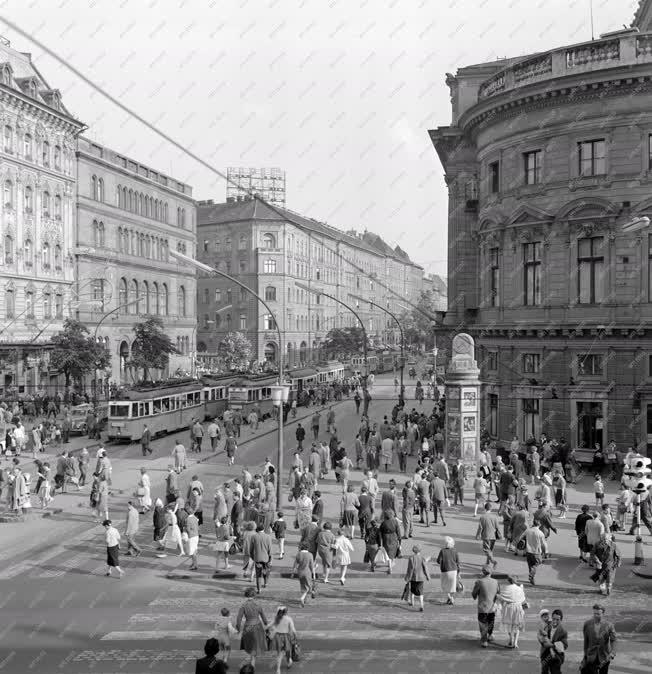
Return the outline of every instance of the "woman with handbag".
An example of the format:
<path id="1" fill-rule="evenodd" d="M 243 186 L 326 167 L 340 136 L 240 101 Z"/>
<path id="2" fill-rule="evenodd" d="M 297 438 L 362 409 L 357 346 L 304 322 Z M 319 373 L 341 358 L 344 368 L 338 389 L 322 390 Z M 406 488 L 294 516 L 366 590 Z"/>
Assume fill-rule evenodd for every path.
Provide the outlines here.
<path id="1" fill-rule="evenodd" d="M 366 548 L 364 561 L 369 562 L 371 571 L 374 573 L 376 564 L 376 558 L 381 548 L 382 542 L 379 528 L 377 520 L 373 519 L 368 522 L 365 538 L 365 544 Z"/>
<path id="2" fill-rule="evenodd" d="M 440 550 L 436 561 L 439 565 L 441 574 L 440 579 L 442 591 L 447 594 L 447 599 L 446 604 L 450 605 L 454 605 L 454 595 L 457 591 L 458 583 L 458 576 L 460 569 L 460 564 L 458 554 L 455 548 L 455 540 L 447 535 L 444 539 L 445 543 L 445 547 Z"/>
<path id="3" fill-rule="evenodd" d="M 276 670 L 276 674 L 280 674 L 282 661 L 284 656 L 286 657 L 288 669 L 292 666 L 294 645 L 297 641 L 297 635 L 293 620 L 287 613 L 287 608 L 284 606 L 279 606 L 274 621 L 268 631 L 271 642 L 271 646 L 276 650 L 277 655 Z"/>
<path id="4" fill-rule="evenodd" d="M 388 569 L 387 574 L 391 575 L 394 561 L 400 554 L 400 546 L 401 540 L 400 525 L 397 520 L 393 511 L 387 510 L 383 514 L 383 521 L 380 526 L 380 530 L 382 545 L 387 554 L 388 560 Z"/>
<path id="5" fill-rule="evenodd" d="M 525 556 L 525 540 L 523 536 L 529 525 L 529 513 L 522 502 L 517 505 L 517 509 L 512 515 L 510 522 L 509 536 L 513 546 L 515 556 Z"/>
<path id="6" fill-rule="evenodd" d="M 528 608 L 523 586 L 518 584 L 514 576 L 507 576 L 507 585 L 502 587 L 498 599 L 502 606 L 502 625 L 506 630 L 510 638 L 506 648 L 518 648 L 518 640 L 519 634 L 524 628 L 524 609 Z"/>
<path id="7" fill-rule="evenodd" d="M 140 478 L 137 486 L 136 493 L 139 503 L 140 509 L 140 513 L 144 514 L 150 510 L 152 505 L 151 490 L 151 482 L 146 468 L 142 467 L 140 470 Z"/>

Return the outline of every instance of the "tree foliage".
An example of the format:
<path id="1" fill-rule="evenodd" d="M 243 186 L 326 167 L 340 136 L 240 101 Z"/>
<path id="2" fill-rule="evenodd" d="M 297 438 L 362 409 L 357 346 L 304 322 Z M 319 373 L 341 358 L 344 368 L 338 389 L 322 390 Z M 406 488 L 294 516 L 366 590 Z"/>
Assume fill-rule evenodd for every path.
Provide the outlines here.
<path id="1" fill-rule="evenodd" d="M 164 325 L 161 319 L 154 317 L 135 325 L 133 329 L 135 337 L 131 350 L 131 357 L 128 365 L 135 369 L 143 371 L 143 381 L 148 381 L 150 370 L 154 369 L 163 370 L 168 366 L 170 354 L 179 354 L 178 350 L 164 331 Z"/>
<path id="2" fill-rule="evenodd" d="M 357 326 L 356 327 L 336 328 L 331 329 L 327 334 L 323 346 L 326 351 L 338 354 L 344 354 L 347 356 L 363 354 L 364 333 L 361 327 Z"/>
<path id="3" fill-rule="evenodd" d="M 69 318 L 65 320 L 63 330 L 50 340 L 54 347 L 50 356 L 50 365 L 59 372 L 64 374 L 66 386 L 70 386 L 71 381 L 80 383 L 83 376 L 97 369 L 105 369 L 110 365 L 111 355 L 109 351 L 95 341 L 94 337 L 90 336 L 88 328 L 82 323 L 76 320 Z"/>
<path id="4" fill-rule="evenodd" d="M 229 332 L 220 343 L 218 350 L 219 355 L 223 358 L 225 364 L 228 369 L 241 371 L 249 368 L 253 355 L 253 350 L 252 345 L 248 338 L 241 332 Z"/>
<path id="5" fill-rule="evenodd" d="M 416 303 L 416 307 L 404 312 L 399 318 L 403 327 L 406 342 L 409 344 L 424 344 L 427 349 L 434 347 L 433 326 L 433 321 L 436 315 L 437 307 L 434 295 L 431 290 L 422 291 Z"/>

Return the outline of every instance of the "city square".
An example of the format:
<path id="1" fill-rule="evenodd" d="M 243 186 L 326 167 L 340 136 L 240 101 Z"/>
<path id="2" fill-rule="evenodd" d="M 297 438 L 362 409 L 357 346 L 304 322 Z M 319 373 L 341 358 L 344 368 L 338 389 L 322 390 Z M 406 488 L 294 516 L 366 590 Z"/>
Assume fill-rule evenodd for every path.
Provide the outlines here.
<path id="1" fill-rule="evenodd" d="M 526 5 L 518 0 L 379 6 L 278 2 L 260 9 L 238 2 L 172 4 L 155 0 L 147 10 L 130 0 L 111 18 L 96 6 L 54 9 L 39 0 L 43 26 L 13 0 L 0 13 L 1 219 L 0 288 L 0 672 L 135 673 L 146 672 L 479 672 L 633 674 L 652 670 L 652 552 L 652 201 L 648 193 L 652 164 L 652 1 Z"/>

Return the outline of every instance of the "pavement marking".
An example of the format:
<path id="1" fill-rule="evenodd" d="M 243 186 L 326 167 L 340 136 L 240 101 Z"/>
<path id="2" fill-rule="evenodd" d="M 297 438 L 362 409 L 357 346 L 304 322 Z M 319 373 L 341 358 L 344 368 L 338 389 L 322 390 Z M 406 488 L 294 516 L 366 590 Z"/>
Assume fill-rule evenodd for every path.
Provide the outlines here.
<path id="1" fill-rule="evenodd" d="M 32 574 L 32 577 L 36 579 L 48 579 L 57 578 L 62 576 L 72 569 L 80 568 L 88 558 L 88 554 L 78 554 L 58 565 L 58 568 L 52 569 L 48 569 L 38 574 Z M 42 565 L 43 561 L 37 563 L 38 566 Z"/>

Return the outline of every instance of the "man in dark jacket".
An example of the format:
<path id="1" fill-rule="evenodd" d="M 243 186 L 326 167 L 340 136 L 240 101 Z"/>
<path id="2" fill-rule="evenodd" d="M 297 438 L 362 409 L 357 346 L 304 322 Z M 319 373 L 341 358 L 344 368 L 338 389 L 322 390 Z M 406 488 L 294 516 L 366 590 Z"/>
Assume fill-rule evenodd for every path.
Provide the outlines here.
<path id="1" fill-rule="evenodd" d="M 589 561 L 587 557 L 591 547 L 587 545 L 585 529 L 586 531 L 586 522 L 593 518 L 589 512 L 590 509 L 588 505 L 582 505 L 581 512 L 576 518 L 575 523 L 575 531 L 578 538 L 578 547 L 580 552 L 579 557 L 580 561 L 587 562 Z"/>
<path id="2" fill-rule="evenodd" d="M 179 487 L 178 476 L 173 466 L 169 465 L 168 468 L 168 474 L 166 478 L 166 500 L 168 504 L 174 502 L 178 497 L 180 493 Z"/>
<path id="3" fill-rule="evenodd" d="M 369 523 L 373 518 L 374 508 L 374 499 L 368 492 L 367 487 L 363 486 L 359 497 L 358 498 L 359 503 L 358 516 L 361 533 L 361 538 L 364 539 L 366 535 L 367 528 Z"/>
<path id="4" fill-rule="evenodd" d="M 403 497 L 402 510 L 403 538 L 408 538 L 412 537 L 414 508 L 416 500 L 416 493 L 412 486 L 412 482 L 408 480 L 405 485 L 402 491 L 402 499 Z"/>
<path id="5" fill-rule="evenodd" d="M 315 491 L 314 496 L 312 514 L 313 518 L 320 526 L 323 518 L 324 505 L 321 499 L 321 491 Z"/>
<path id="6" fill-rule="evenodd" d="M 272 540 L 270 535 L 264 532 L 263 524 L 259 524 L 254 535 L 251 540 L 250 547 L 250 556 L 255 565 L 257 593 L 260 594 L 260 579 L 263 578 L 263 587 L 266 587 L 269 573 L 269 569 L 272 558 Z"/>
<path id="7" fill-rule="evenodd" d="M 389 484 L 389 489 L 381 493 L 381 512 L 391 511 L 396 516 L 398 510 L 396 488 L 396 484 L 394 479 L 390 479 Z"/>
<path id="8" fill-rule="evenodd" d="M 297 442 L 297 450 L 302 452 L 303 448 L 303 443 L 306 434 L 304 429 L 301 424 L 302 423 L 298 423 L 295 435 Z"/>

